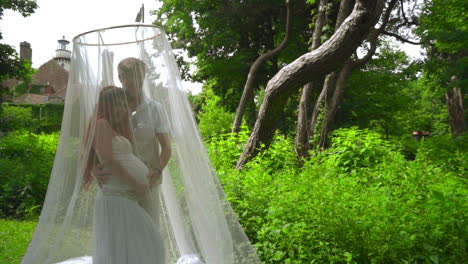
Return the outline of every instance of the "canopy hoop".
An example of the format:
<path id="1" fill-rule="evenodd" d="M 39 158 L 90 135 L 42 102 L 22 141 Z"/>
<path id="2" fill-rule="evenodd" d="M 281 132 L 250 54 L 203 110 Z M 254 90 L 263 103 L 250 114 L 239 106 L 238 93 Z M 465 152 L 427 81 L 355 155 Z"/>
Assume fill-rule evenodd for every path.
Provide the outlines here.
<path id="1" fill-rule="evenodd" d="M 73 38 L 73 43 L 78 45 L 87 46 L 109 46 L 124 45 L 129 44 L 138 43 L 153 39 L 161 35 L 162 30 L 160 28 L 153 25 L 137 24 L 131 24 L 127 25 L 115 26 L 111 27 L 103 28 L 85 32 L 78 35 Z M 127 27 L 135 27 L 138 29 L 141 27 L 146 27 L 159 29 L 161 32 L 158 33 L 153 36 L 144 39 L 126 42 L 120 42 L 116 43 L 104 44 L 104 43 L 101 36 L 101 32 L 108 30 L 121 28 L 125 28 Z M 80 38 L 86 35 L 93 33 L 98 33 L 102 40 L 103 44 L 95 43 L 85 43 L 81 42 Z"/>

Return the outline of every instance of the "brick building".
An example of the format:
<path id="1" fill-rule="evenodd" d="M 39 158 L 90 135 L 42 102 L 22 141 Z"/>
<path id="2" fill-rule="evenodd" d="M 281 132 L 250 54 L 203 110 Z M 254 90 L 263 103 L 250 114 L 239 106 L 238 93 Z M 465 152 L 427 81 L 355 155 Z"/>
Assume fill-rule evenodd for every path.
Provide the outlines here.
<path id="1" fill-rule="evenodd" d="M 32 80 L 26 89 L 26 93 L 16 97 L 11 100 L 15 103 L 30 103 L 34 104 L 49 103 L 63 103 L 65 99 L 67 87 L 69 66 L 71 57 L 71 52 L 66 48 L 69 43 L 65 38 L 58 40 L 58 48 L 55 52 L 55 56 L 50 60 L 39 67 L 38 71 L 32 76 Z M 30 44 L 26 42 L 20 42 L 20 58 L 24 60 L 32 60 L 32 50 Z M 11 79 L 2 83 L 2 85 L 11 89 L 14 89 L 23 83 L 22 81 Z"/>

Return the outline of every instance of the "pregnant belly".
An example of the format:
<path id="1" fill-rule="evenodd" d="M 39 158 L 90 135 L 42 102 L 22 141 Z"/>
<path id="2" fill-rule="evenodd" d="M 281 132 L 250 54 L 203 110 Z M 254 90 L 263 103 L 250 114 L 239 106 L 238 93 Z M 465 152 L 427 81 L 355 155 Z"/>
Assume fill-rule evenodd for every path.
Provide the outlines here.
<path id="1" fill-rule="evenodd" d="M 125 169 L 133 178 L 142 183 L 147 183 L 148 180 L 147 177 L 149 171 L 146 165 L 142 161 L 132 154 L 115 154 L 114 157 L 116 160 L 120 161 L 121 164 Z M 129 186 L 123 182 L 121 182 L 119 177 L 111 177 L 106 184 L 107 186 L 118 187 L 122 189 L 129 189 Z"/>

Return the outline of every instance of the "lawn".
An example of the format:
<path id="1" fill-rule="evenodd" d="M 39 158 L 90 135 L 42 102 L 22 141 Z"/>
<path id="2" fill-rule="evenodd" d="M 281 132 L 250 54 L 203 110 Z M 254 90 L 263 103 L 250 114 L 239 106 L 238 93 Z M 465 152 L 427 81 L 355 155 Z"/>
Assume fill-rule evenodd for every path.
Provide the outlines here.
<path id="1" fill-rule="evenodd" d="M 32 237 L 35 228 L 37 223 L 35 222 L 25 222 L 21 221 L 9 220 L 0 219 L 0 263 L 16 264 L 20 263 L 23 256 L 24 255 Z"/>

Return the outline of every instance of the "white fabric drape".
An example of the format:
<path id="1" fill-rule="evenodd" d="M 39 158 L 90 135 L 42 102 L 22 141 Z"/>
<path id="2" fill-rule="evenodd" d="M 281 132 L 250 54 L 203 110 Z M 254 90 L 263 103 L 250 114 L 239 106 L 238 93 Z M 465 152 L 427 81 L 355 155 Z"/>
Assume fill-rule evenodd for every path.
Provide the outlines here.
<path id="1" fill-rule="evenodd" d="M 134 250 L 125 243 L 130 240 L 143 241 L 161 240 L 164 255 L 153 263 L 194 263 L 221 264 L 240 263 L 260 263 L 255 251 L 245 234 L 226 198 L 198 131 L 192 110 L 183 88 L 179 72 L 169 43 L 164 32 L 154 26 L 140 25 L 130 25 L 92 31 L 75 37 L 60 139 L 49 183 L 47 194 L 33 239 L 23 260 L 22 264 L 61 263 L 72 264 L 93 263 L 93 257 L 104 252 L 95 252 L 97 240 L 103 242 L 101 235 L 118 241 L 119 246 L 130 251 L 126 256 L 131 255 Z M 165 135 L 169 138 L 171 153 L 170 159 L 163 172 L 161 185 L 151 186 L 138 171 L 157 170 L 165 149 L 160 137 Z M 112 171 L 103 183 L 92 177 L 87 187 L 87 168 L 94 168 L 105 159 L 108 150 L 115 165 L 120 166 L 124 172 Z M 135 68 L 134 76 L 140 76 L 128 84 L 119 67 L 120 63 L 130 58 L 143 63 L 144 73 Z M 135 94 L 131 87 L 136 82 L 142 94 Z M 142 218 L 150 219 L 155 228 L 146 226 Z M 137 232 L 153 232 L 158 235 L 147 237 Z M 157 256 L 161 246 L 154 242 L 154 251 Z M 134 194 L 140 185 L 144 185 L 144 190 Z M 104 229 L 113 234 L 97 234 Z M 101 137 L 102 131 L 107 131 L 107 137 Z M 110 124 L 107 130 L 101 124 Z M 129 227 L 135 223 L 142 226 Z"/>

